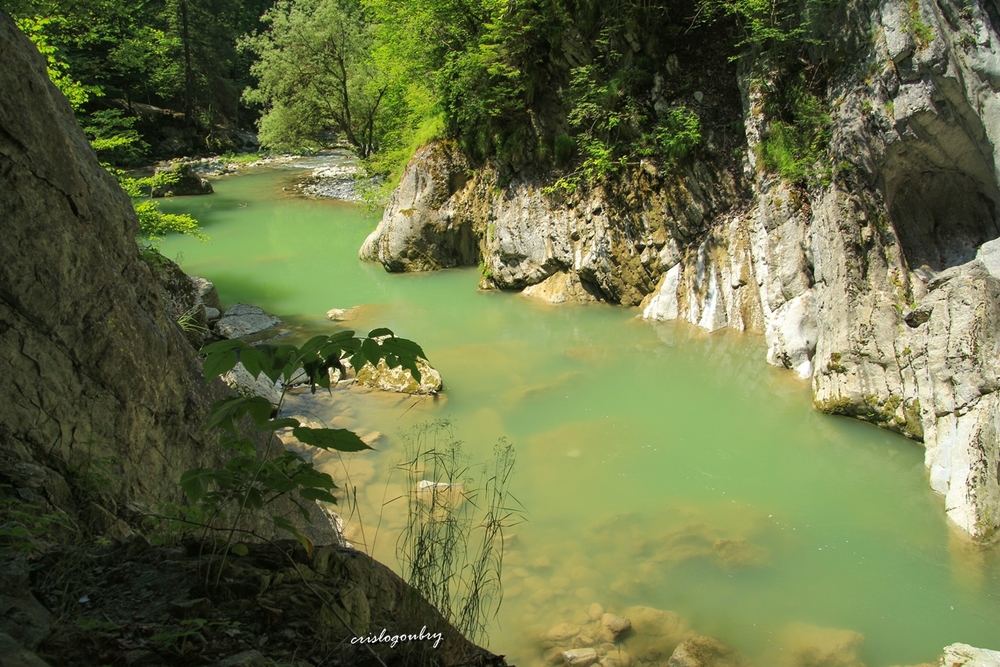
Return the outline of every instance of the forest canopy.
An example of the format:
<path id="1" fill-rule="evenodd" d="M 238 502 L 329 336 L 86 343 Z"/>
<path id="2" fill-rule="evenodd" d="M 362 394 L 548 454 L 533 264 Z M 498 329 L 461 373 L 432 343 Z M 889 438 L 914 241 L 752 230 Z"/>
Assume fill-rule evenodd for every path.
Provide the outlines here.
<path id="1" fill-rule="evenodd" d="M 736 57 L 764 64 L 785 95 L 769 106 L 777 139 L 764 153 L 765 163 L 793 178 L 801 177 L 824 138 L 825 111 L 813 93 L 818 78 L 808 57 L 815 17 L 838 0 L 669 0 L 218 0 L 9 0 L 7 8 L 48 58 L 51 77 L 71 99 L 89 136 L 104 147 L 104 159 L 123 166 L 183 149 L 155 134 L 157 122 L 181 123 L 199 136 L 192 152 L 223 152 L 230 129 L 257 131 L 263 148 L 293 151 L 314 150 L 340 140 L 350 145 L 372 173 L 396 174 L 418 146 L 436 137 L 452 137 L 475 162 L 490 161 L 513 172 L 536 165 L 565 175 L 564 185 L 608 178 L 627 165 L 646 160 L 668 166 L 703 148 L 714 131 L 740 121 L 702 106 L 704 82 L 678 54 L 715 54 L 725 80 L 734 81 Z M 726 110 L 739 114 L 739 101 L 729 99 Z M 150 107 L 162 111 L 149 125 Z"/>

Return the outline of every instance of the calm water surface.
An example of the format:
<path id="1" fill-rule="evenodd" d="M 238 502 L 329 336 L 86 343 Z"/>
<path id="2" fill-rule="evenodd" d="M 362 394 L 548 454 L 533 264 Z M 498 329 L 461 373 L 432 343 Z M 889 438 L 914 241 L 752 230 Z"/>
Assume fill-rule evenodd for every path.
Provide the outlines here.
<path id="1" fill-rule="evenodd" d="M 514 294 L 478 292 L 476 269 L 396 276 L 357 260 L 357 249 L 377 221 L 351 204 L 291 197 L 283 189 L 294 179 L 293 170 L 274 169 L 216 180 L 216 195 L 167 200 L 165 210 L 191 212 L 203 222 L 209 243 L 170 237 L 162 248 L 188 271 L 215 281 L 224 304 L 248 301 L 282 317 L 296 337 L 338 330 L 323 316 L 328 309 L 365 305 L 351 326 L 363 332 L 380 325 L 419 342 L 445 380 L 446 394 L 431 400 L 345 391 L 295 399 L 291 409 L 326 423 L 338 415 L 354 429 L 386 433 L 375 452 L 325 461 L 334 478 L 359 488 L 348 536 L 392 567 L 405 507 L 390 500 L 402 494 L 402 476 L 392 468 L 401 458 L 400 431 L 432 418 L 449 418 L 472 456 L 485 461 L 498 437 L 506 436 L 517 448 L 514 493 L 529 512 L 505 556 L 505 600 L 488 645 L 523 667 L 542 665 L 540 635 L 559 622 L 581 622 L 594 601 L 613 612 L 640 605 L 675 611 L 696 631 L 719 637 L 763 664 L 777 664 L 796 622 L 864 634 L 859 656 L 870 667 L 931 662 L 952 641 L 1000 649 L 1000 557 L 969 547 L 947 528 L 942 503 L 926 485 L 921 445 L 860 423 L 812 412 L 808 385 L 765 364 L 761 337 L 728 333 L 706 334 L 682 324 L 651 325 L 635 319 L 637 310 L 603 306 L 548 306 Z"/>

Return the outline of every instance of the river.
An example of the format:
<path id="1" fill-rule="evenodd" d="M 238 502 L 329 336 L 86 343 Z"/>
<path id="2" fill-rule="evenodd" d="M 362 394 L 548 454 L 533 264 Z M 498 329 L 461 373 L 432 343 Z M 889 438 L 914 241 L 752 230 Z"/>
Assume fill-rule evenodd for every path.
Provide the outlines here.
<path id="1" fill-rule="evenodd" d="M 363 332 L 380 325 L 419 342 L 446 382 L 443 396 L 415 399 L 345 390 L 294 399 L 291 410 L 328 423 L 338 415 L 358 430 L 383 432 L 376 451 L 327 460 L 326 467 L 338 482 L 358 487 L 357 506 L 349 515 L 348 537 L 393 568 L 405 507 L 385 501 L 403 494 L 401 475 L 392 468 L 402 458 L 401 432 L 429 419 L 448 418 L 473 459 L 485 460 L 501 436 L 513 443 L 518 454 L 512 491 L 527 511 L 504 555 L 504 604 L 489 633 L 488 646 L 522 667 L 542 666 L 540 635 L 561 622 L 581 622 L 593 602 L 614 613 L 637 604 L 676 612 L 697 632 L 718 637 L 762 664 L 778 664 L 797 623 L 851 631 L 865 636 L 857 656 L 870 667 L 930 662 L 953 641 L 1000 650 L 1000 557 L 968 545 L 947 526 L 942 500 L 928 488 L 920 444 L 853 420 L 823 415 L 811 410 L 809 385 L 765 364 L 762 337 L 724 332 L 709 335 L 687 324 L 650 324 L 636 319 L 637 310 L 603 305 L 547 305 L 516 294 L 477 291 L 476 268 L 397 276 L 357 259 L 357 249 L 378 220 L 352 204 L 292 196 L 293 168 L 268 168 L 215 180 L 215 195 L 164 200 L 165 211 L 193 213 L 212 240 L 170 237 L 161 248 L 188 272 L 214 280 L 224 305 L 248 301 L 282 317 L 294 340 L 343 327 L 324 319 L 327 309 L 363 306 L 350 326 Z"/>

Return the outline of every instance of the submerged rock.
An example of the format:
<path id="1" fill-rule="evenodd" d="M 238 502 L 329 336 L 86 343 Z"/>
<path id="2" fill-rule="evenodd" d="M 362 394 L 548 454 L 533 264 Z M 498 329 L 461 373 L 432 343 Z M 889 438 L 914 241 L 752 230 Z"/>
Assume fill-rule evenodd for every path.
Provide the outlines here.
<path id="1" fill-rule="evenodd" d="M 466 501 L 465 489 L 463 483 L 436 482 L 422 479 L 416 486 L 415 492 L 417 500 L 428 506 L 435 507 L 445 507 L 453 509 L 458 507 Z"/>
<path id="2" fill-rule="evenodd" d="M 564 642 L 578 635 L 582 628 L 578 624 L 562 623 L 550 629 L 545 635 L 545 639 L 555 642 Z"/>
<path id="3" fill-rule="evenodd" d="M 733 567 L 740 566 L 758 567 L 765 564 L 769 559 L 769 553 L 767 549 L 742 539 L 718 539 L 714 544 L 715 553 L 724 565 Z"/>
<path id="4" fill-rule="evenodd" d="M 592 648 L 579 648 L 566 651 L 562 654 L 565 661 L 571 667 L 588 667 L 598 661 L 597 651 Z"/>
<path id="5" fill-rule="evenodd" d="M 606 636 L 613 640 L 617 639 L 631 629 L 631 622 L 628 618 L 608 613 L 601 615 L 601 624 Z"/>
<path id="6" fill-rule="evenodd" d="M 783 650 L 781 654 L 781 663 L 794 667 L 864 667 L 857 653 L 865 637 L 860 633 L 848 630 L 820 627 L 803 623 L 791 623 L 779 636 L 780 645 Z"/>
<path id="7" fill-rule="evenodd" d="M 712 637 L 695 635 L 685 639 L 672 653 L 667 663 L 667 667 L 750 667 L 750 661 L 730 647 L 719 640 Z"/>
<path id="8" fill-rule="evenodd" d="M 218 335 L 228 338 L 240 338 L 264 331 L 281 323 L 280 319 L 264 312 L 261 308 L 243 303 L 236 303 L 225 312 L 215 326 L 215 331 Z"/>

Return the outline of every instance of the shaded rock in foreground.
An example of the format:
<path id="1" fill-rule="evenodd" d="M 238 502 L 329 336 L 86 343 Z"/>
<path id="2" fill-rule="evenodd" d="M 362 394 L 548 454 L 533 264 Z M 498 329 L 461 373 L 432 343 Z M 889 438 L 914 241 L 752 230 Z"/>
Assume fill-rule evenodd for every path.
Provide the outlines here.
<path id="1" fill-rule="evenodd" d="M 0 216 L 5 240 L 0 245 L 0 446 L 3 452 L 0 473 L 11 479 L 21 477 L 16 467 L 31 464 L 44 472 L 34 501 L 48 511 L 58 507 L 76 518 L 83 508 L 75 501 L 70 472 L 98 459 L 114 461 L 101 491 L 117 502 L 105 505 L 112 515 L 128 503 L 157 504 L 182 499 L 176 481 L 186 469 L 223 466 L 225 455 L 204 429 L 210 405 L 227 394 L 222 382 L 205 383 L 197 355 L 167 311 L 166 303 L 148 265 L 141 259 L 135 240 L 140 229 L 130 200 L 99 162 L 83 134 L 66 99 L 47 78 L 45 60 L 5 13 L 0 16 L 0 167 Z"/>
<path id="2" fill-rule="evenodd" d="M 205 568 L 221 566 L 221 559 L 196 543 L 171 548 L 150 546 L 138 538 L 91 551 L 67 549 L 47 557 L 44 566 L 55 571 L 73 562 L 72 599 L 89 592 L 89 603 L 76 605 L 54 625 L 53 631 L 36 651 L 53 665 L 92 667 L 108 664 L 135 664 L 136 650 L 142 649 L 141 664 L 152 667 L 178 664 L 176 642 L 132 639 L 183 632 L 195 624 L 203 640 L 188 649 L 198 655 L 197 664 L 250 664 L 256 650 L 270 664 L 327 664 L 333 649 L 340 665 L 376 665 L 374 655 L 385 664 L 436 667 L 502 667 L 503 659 L 469 642 L 414 590 L 389 569 L 354 549 L 319 545 L 309 557 L 296 541 L 280 541 L 273 544 L 248 545 L 248 555 L 228 558 L 218 587 L 205 584 Z M 437 648 L 433 639 L 358 644 L 352 638 L 419 634 L 424 627 L 426 634 L 442 633 Z M 58 605 L 58 587 L 42 584 L 40 594 L 49 603 Z M 150 590 L 166 591 L 165 595 L 149 596 Z"/>

